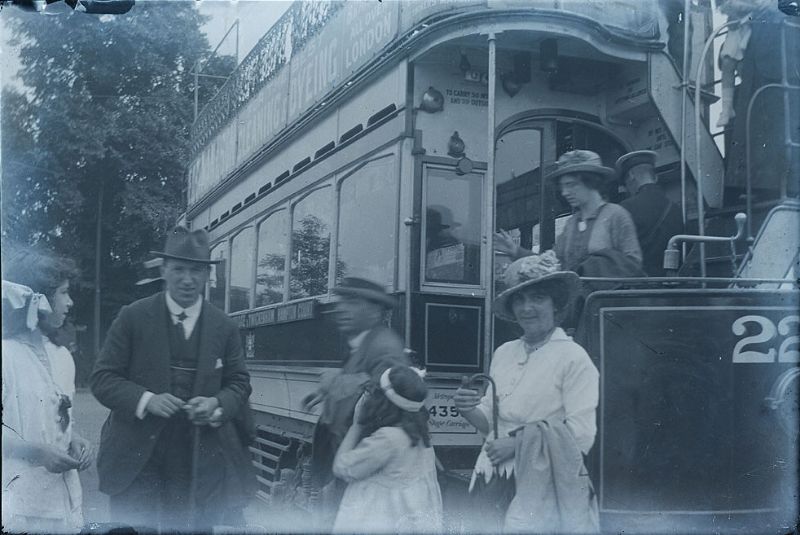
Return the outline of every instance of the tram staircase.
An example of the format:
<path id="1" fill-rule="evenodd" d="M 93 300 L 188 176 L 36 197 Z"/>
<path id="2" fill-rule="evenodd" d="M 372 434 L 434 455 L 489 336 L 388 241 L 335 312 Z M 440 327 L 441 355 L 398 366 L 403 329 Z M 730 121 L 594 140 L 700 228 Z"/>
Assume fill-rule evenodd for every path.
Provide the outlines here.
<path id="1" fill-rule="evenodd" d="M 296 507 L 307 508 L 309 499 L 313 498 L 311 491 L 310 471 L 307 462 L 300 462 L 306 456 L 302 443 L 286 436 L 269 427 L 258 425 L 256 439 L 249 447 L 253 465 L 256 470 L 257 490 L 256 494 L 258 498 L 270 505 L 283 505 L 289 503 Z"/>
<path id="2" fill-rule="evenodd" d="M 650 53 L 648 64 L 648 88 L 653 102 L 663 122 L 667 128 L 673 140 L 681 140 L 682 128 L 682 103 L 685 87 L 677 66 L 665 52 Z M 699 129 L 700 169 L 702 176 L 702 195 L 709 207 L 718 208 L 723 204 L 724 175 L 725 171 L 724 161 L 713 137 L 705 124 L 701 124 Z M 695 102 L 693 102 L 693 90 L 686 100 L 685 128 L 686 136 L 685 146 L 686 164 L 693 177 L 698 177 L 697 146 L 695 140 Z M 680 147 L 680 143 L 675 143 L 676 147 Z"/>

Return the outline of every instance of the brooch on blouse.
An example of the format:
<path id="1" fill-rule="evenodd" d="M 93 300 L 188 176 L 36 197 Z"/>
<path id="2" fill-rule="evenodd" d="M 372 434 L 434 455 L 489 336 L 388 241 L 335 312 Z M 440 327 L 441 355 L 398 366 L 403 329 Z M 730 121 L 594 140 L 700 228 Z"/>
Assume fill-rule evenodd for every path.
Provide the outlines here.
<path id="1" fill-rule="evenodd" d="M 67 395 L 61 394 L 60 397 L 58 411 L 58 422 L 60 425 L 62 432 L 65 432 L 69 426 L 70 418 L 68 409 L 72 406 L 69 398 Z"/>

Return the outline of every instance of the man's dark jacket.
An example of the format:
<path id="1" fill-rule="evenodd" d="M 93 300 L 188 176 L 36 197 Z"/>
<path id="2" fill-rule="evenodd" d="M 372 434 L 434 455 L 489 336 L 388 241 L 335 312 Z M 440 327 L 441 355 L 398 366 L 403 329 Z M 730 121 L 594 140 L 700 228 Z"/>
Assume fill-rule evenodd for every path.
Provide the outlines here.
<path id="1" fill-rule="evenodd" d="M 409 365 L 410 363 L 404 352 L 403 342 L 395 332 L 386 326 L 381 325 L 373 328 L 369 331 L 356 351 L 348 356 L 345 360 L 340 374 L 333 378 L 328 385 L 323 385 L 326 391 L 323 410 L 315 428 L 313 441 L 312 468 L 316 485 L 321 487 L 332 479 L 332 467 L 335 454 L 352 422 L 354 408 L 366 385 L 370 380 L 377 381 L 385 370 L 396 365 Z"/>
<path id="2" fill-rule="evenodd" d="M 92 393 L 111 412 L 103 426 L 97 461 L 100 491 L 110 495 L 121 493 L 131 484 L 151 457 L 160 433 L 170 420 L 150 414 L 139 420 L 135 413 L 141 396 L 146 390 L 156 394 L 171 392 L 170 347 L 167 328 L 171 325 L 164 291 L 122 308 L 109 331 L 90 380 Z M 251 389 L 248 372 L 245 366 L 238 328 L 226 314 L 206 301 L 194 329 L 199 329 L 199 352 L 192 396 L 217 397 L 226 422 L 220 427 L 198 426 L 200 445 L 198 495 L 210 495 L 215 489 L 204 488 L 204 467 L 231 460 L 218 458 L 222 449 L 231 444 L 240 444 L 232 420 L 246 405 Z M 218 486 L 218 481 L 210 482 L 206 485 Z"/>
<path id="3" fill-rule="evenodd" d="M 683 226 L 680 208 L 669 199 L 657 184 L 652 183 L 641 186 L 636 194 L 624 200 L 620 203 L 631 215 L 636 228 L 638 238 L 642 251 L 643 258 L 642 267 L 648 276 L 664 276 L 663 256 L 669 240 L 672 236 L 683 233 Z"/>

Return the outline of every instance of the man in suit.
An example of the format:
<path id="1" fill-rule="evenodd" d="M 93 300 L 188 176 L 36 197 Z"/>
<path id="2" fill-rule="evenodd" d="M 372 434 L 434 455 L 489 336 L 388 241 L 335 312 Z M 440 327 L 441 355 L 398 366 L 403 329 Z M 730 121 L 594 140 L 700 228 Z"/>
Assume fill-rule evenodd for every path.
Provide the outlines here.
<path id="1" fill-rule="evenodd" d="M 410 364 L 405 354 L 402 339 L 392 330 L 383 324 L 385 313 L 395 307 L 395 300 L 378 284 L 361 278 L 345 278 L 332 291 L 338 298 L 335 304 L 334 314 L 338 329 L 347 339 L 350 351 L 344 359 L 342 368 L 323 375 L 318 389 L 302 401 L 308 411 L 320 402 L 325 403 L 314 431 L 312 455 L 312 474 L 316 488 L 323 489 L 323 524 L 332 521 L 346 485 L 332 475 L 332 465 L 336 452 L 352 422 L 355 405 L 370 380 L 377 381 L 385 370 L 395 365 Z"/>
<path id="2" fill-rule="evenodd" d="M 242 447 L 231 421 L 246 404 L 251 391 L 249 375 L 245 367 L 238 328 L 226 314 L 201 298 L 211 266 L 208 238 L 204 230 L 191 231 L 179 226 L 170 233 L 163 252 L 152 252 L 165 260 L 160 270 L 167 290 L 122 308 L 109 331 L 91 377 L 91 389 L 96 398 L 112 411 L 102 429 L 97 463 L 100 490 L 110 496 L 110 512 L 113 520 L 145 529 L 209 531 L 212 526 L 220 523 L 227 507 L 230 487 L 235 487 Z"/>
<path id="3" fill-rule="evenodd" d="M 637 235 L 642 251 L 642 267 L 649 276 L 664 276 L 663 255 L 670 238 L 683 232 L 683 224 L 680 208 L 667 197 L 656 181 L 655 166 L 656 152 L 643 150 L 625 154 L 616 161 L 616 169 L 620 180 L 631 195 L 619 204 L 630 213 L 636 228 Z"/>

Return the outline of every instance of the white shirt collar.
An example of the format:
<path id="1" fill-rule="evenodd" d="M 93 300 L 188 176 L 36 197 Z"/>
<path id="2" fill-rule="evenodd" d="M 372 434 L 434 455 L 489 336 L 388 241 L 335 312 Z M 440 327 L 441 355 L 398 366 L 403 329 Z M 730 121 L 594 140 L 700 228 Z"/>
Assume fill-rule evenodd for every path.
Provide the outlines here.
<path id="1" fill-rule="evenodd" d="M 357 351 L 369 331 L 370 330 L 365 330 L 358 335 L 352 338 L 348 339 L 348 343 L 352 352 Z"/>
<path id="2" fill-rule="evenodd" d="M 182 312 L 184 312 L 188 318 L 195 318 L 199 317 L 202 307 L 203 300 L 201 295 L 199 296 L 196 302 L 189 307 L 184 309 L 170 296 L 169 292 L 166 292 L 166 302 L 169 312 L 174 316 L 176 316 Z"/>

